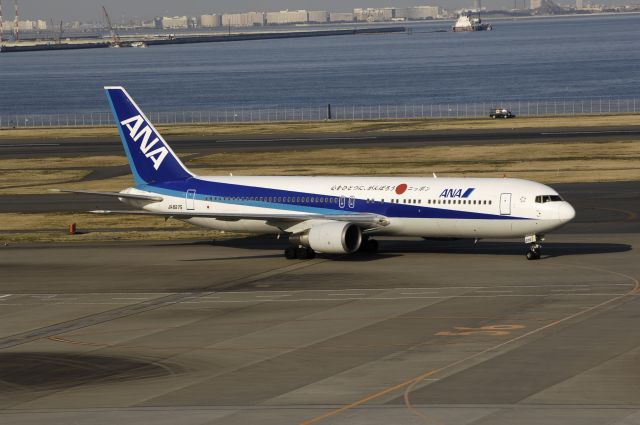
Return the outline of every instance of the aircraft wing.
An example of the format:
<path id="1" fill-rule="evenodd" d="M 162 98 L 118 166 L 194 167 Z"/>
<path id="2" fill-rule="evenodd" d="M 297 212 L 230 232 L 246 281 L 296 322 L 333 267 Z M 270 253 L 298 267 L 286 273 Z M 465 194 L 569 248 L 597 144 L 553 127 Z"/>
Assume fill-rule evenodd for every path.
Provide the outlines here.
<path id="1" fill-rule="evenodd" d="M 55 189 L 51 189 L 48 191 L 59 193 L 85 194 L 119 198 L 139 200 L 146 200 L 160 202 L 164 199 L 160 196 L 156 196 L 133 194 L 114 192 L 95 191 L 77 190 Z"/>
<path id="2" fill-rule="evenodd" d="M 236 221 L 245 219 L 252 220 L 263 220 L 271 222 L 281 222 L 298 223 L 310 220 L 321 220 L 342 221 L 351 223 L 370 228 L 374 228 L 387 226 L 389 222 L 388 218 L 380 215 L 367 213 L 341 214 L 334 215 L 312 214 L 255 214 L 249 213 L 245 214 L 231 213 L 199 212 L 178 211 L 172 212 L 158 212 L 135 210 L 95 210 L 90 212 L 96 214 L 122 214 L 154 216 L 183 219 L 196 218 L 212 218 L 227 221 Z"/>

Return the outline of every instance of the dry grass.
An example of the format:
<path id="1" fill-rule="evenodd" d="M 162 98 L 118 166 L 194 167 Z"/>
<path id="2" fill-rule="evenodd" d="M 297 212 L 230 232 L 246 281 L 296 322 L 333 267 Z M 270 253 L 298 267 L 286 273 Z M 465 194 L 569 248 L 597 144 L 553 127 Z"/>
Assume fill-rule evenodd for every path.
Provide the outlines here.
<path id="1" fill-rule="evenodd" d="M 102 180 L 80 181 L 81 178 L 89 172 L 87 171 L 50 171 L 58 177 L 47 180 L 39 180 L 39 175 L 46 172 L 42 170 L 34 170 L 22 173 L 23 178 L 19 184 L 14 185 L 7 185 L 3 184 L 0 188 L 0 195 L 31 194 L 51 194 L 48 189 L 70 189 L 104 191 L 119 191 L 133 185 L 133 178 L 130 176 L 124 176 Z M 51 196 L 64 196 L 54 194 Z M 16 178 L 11 179 L 15 182 Z"/>
<path id="2" fill-rule="evenodd" d="M 112 155 L 98 156 L 66 157 L 32 158 L 25 158 L 0 159 L 0 171 L 21 170 L 46 169 L 58 169 L 75 167 L 89 169 L 96 167 L 121 166 L 127 164 L 127 160 L 124 154 L 120 156 Z"/>
<path id="3" fill-rule="evenodd" d="M 365 133 L 405 132 L 437 130 L 462 130 L 485 129 L 573 127 L 620 126 L 640 125 L 640 114 L 635 114 L 621 115 L 559 116 L 517 118 L 512 120 L 470 119 L 438 119 L 371 121 L 341 121 L 278 123 L 187 125 L 158 126 L 158 130 L 164 135 L 169 137 L 190 136 L 236 136 L 278 134 L 350 133 L 354 132 Z M 95 128 L 12 129 L 0 131 L 0 139 L 33 139 L 48 140 L 60 138 L 117 138 L 118 134 L 114 126 Z"/>
<path id="4" fill-rule="evenodd" d="M 92 241 L 135 240 L 171 240 L 197 238 L 202 239 L 218 239 L 241 236 L 237 233 L 228 233 L 198 228 L 178 220 L 166 220 L 156 217 L 120 216 L 97 215 L 86 213 L 75 214 L 71 213 L 48 214 L 42 213 L 2 213 L 0 217 L 1 228 L 0 244 L 23 242 L 69 242 Z M 68 228 L 71 223 L 76 223 L 78 233 L 74 235 L 68 235 Z"/>
<path id="5" fill-rule="evenodd" d="M 323 149 L 285 152 L 225 153 L 210 155 L 189 161 L 187 165 L 200 175 L 264 175 L 387 175 L 429 176 L 434 172 L 441 176 L 514 177 L 530 179 L 546 183 L 593 181 L 621 181 L 640 180 L 640 143 L 636 141 L 611 141 L 613 142 L 515 144 L 509 145 L 456 146 L 450 147 Z M 80 170 L 31 169 L 27 171 L 11 171 L 0 174 L 0 194 L 47 194 L 50 188 L 119 191 L 134 184 L 130 175 L 101 180 L 78 181 L 90 171 Z M 124 157 L 108 157 L 107 161 L 119 164 L 118 160 L 127 161 Z M 82 159 L 67 162 L 73 166 L 81 165 Z M 90 163 L 100 163 L 96 156 Z M 48 160 L 42 160 L 43 165 L 52 161 Z"/>
<path id="6" fill-rule="evenodd" d="M 600 143 L 548 143 L 517 145 L 494 145 L 442 147 L 325 149 L 309 151 L 295 151 L 283 153 L 222 153 L 199 158 L 190 162 L 198 174 L 225 175 L 232 171 L 234 175 L 394 175 L 429 176 L 435 172 L 442 176 L 515 177 L 531 179 L 547 183 L 591 181 L 607 181 L 640 180 L 640 143 L 629 141 Z"/>
<path id="7" fill-rule="evenodd" d="M 211 230 L 194 229 L 195 230 L 162 231 L 141 231 L 137 230 L 124 232 L 120 231 L 97 231 L 73 235 L 69 235 L 63 231 L 52 231 L 21 233 L 14 233 L 0 234 L 0 245 L 21 243 L 73 242 L 71 243 L 86 242 L 132 241 L 136 240 L 161 241 L 193 239 L 220 240 L 244 236 L 241 234 L 227 233 Z"/>
<path id="8" fill-rule="evenodd" d="M 62 182 L 76 181 L 86 176 L 90 172 L 86 170 L 32 170 L 20 170 L 4 171 L 0 172 L 0 194 L 5 194 L 26 193 L 34 188 L 24 186 L 32 186 L 36 185 L 41 188 L 54 184 Z M 40 194 L 44 190 L 35 188 Z"/>
<path id="9" fill-rule="evenodd" d="M 571 182 L 640 180 L 640 143 L 636 141 L 611 141 L 594 143 L 551 143 L 444 147 L 324 149 L 271 153 L 221 153 L 195 159 L 187 164 L 200 174 L 225 175 L 230 171 L 237 175 L 430 175 L 435 171 L 440 176 L 519 177 L 547 183 Z M 158 240 L 229 237 L 219 232 L 199 229 L 179 221 L 150 217 L 122 216 L 104 216 L 88 214 L 0 214 L 0 242 L 96 241 L 145 239 Z M 83 182 L 78 181 L 89 171 L 83 170 L 58 170 L 43 165 L 38 169 L 0 171 L 0 186 L 5 187 L 18 183 L 32 186 L 0 190 L 1 194 L 47 193 L 47 188 L 58 188 L 117 191 L 132 185 L 131 176 Z M 114 165 L 125 164 L 124 157 L 94 157 L 88 162 L 105 166 L 105 161 Z M 78 229 L 88 233 L 74 236 L 65 235 L 69 223 L 77 223 Z M 70 160 L 63 165 L 70 167 L 78 166 L 79 162 Z M 47 164 L 55 159 L 46 159 L 41 162 Z M 8 166 L 0 161 L 0 166 Z"/>
<path id="10" fill-rule="evenodd" d="M 123 216 L 99 215 L 87 213 L 3 213 L 0 216 L 0 230 L 7 231 L 30 229 L 43 230 L 59 229 L 65 232 L 70 223 L 76 223 L 79 230 L 113 229 L 136 229 L 148 227 L 160 230 L 165 229 L 185 229 L 193 227 L 186 223 L 176 220 L 167 220 L 163 218 L 148 216 Z"/>

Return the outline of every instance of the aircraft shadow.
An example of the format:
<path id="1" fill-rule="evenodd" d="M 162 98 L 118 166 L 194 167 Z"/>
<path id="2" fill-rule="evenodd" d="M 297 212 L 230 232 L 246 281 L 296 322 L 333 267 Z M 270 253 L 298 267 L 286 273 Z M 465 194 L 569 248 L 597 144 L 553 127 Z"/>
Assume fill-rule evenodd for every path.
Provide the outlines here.
<path id="1" fill-rule="evenodd" d="M 496 255 L 524 255 L 528 249 L 527 245 L 521 242 L 492 242 L 482 241 L 477 244 L 465 240 L 445 243 L 428 241 L 385 241 L 380 244 L 381 252 L 392 252 L 396 254 L 419 253 L 477 254 Z M 628 244 L 606 243 L 557 243 L 551 242 L 542 244 L 542 258 L 595 254 L 616 253 L 631 251 L 633 247 Z"/>
<path id="2" fill-rule="evenodd" d="M 471 240 L 445 241 L 417 240 L 394 240 L 385 239 L 379 240 L 380 250 L 375 254 L 357 253 L 350 255 L 331 256 L 320 254 L 319 258 L 332 258 L 338 261 L 375 261 L 413 253 L 438 254 L 476 254 L 511 256 L 523 256 L 527 250 L 527 245 L 519 241 L 480 241 L 477 245 Z M 551 242 L 542 244 L 542 258 L 627 252 L 633 249 L 633 245 L 614 243 L 578 243 Z M 272 236 L 252 236 L 249 237 L 210 241 L 199 241 L 181 242 L 177 245 L 192 245 L 215 246 L 251 250 L 282 250 L 288 246 L 287 238 L 277 239 Z M 254 256 L 250 255 L 233 257 L 185 260 L 183 261 L 203 261 L 266 258 L 276 258 L 282 255 L 278 253 Z"/>

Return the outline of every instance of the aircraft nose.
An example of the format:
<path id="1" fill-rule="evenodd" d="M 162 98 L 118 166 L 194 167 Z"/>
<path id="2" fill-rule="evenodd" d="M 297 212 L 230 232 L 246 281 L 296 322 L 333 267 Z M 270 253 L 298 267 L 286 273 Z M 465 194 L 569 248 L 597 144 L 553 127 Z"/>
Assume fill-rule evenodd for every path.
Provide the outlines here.
<path id="1" fill-rule="evenodd" d="M 562 202 L 562 203 L 558 205 L 558 219 L 568 222 L 572 220 L 575 217 L 576 213 L 574 208 L 567 202 Z"/>

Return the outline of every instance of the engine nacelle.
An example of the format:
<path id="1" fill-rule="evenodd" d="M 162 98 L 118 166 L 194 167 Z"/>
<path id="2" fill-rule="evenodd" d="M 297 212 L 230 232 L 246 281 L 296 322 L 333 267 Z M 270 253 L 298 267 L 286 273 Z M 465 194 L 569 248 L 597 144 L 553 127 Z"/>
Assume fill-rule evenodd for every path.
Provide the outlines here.
<path id="1" fill-rule="evenodd" d="M 311 248 L 317 252 L 331 254 L 349 254 L 358 250 L 362 241 L 362 233 L 359 227 L 351 223 L 341 222 L 328 222 L 330 223 L 321 224 L 314 226 L 305 233 L 291 236 L 290 240 L 295 243 Z"/>

